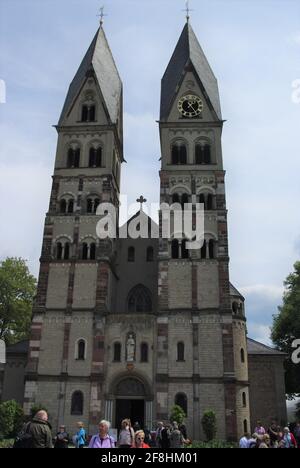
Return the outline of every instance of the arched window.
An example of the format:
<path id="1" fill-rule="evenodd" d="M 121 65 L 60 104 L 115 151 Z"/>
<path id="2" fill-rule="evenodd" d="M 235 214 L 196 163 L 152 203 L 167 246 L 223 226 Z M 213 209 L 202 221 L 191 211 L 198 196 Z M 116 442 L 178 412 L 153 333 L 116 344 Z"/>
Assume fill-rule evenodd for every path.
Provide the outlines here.
<path id="1" fill-rule="evenodd" d="M 89 112 L 88 107 L 87 105 L 83 105 L 82 108 L 81 121 L 83 122 L 87 122 L 88 120 Z"/>
<path id="2" fill-rule="evenodd" d="M 187 417 L 188 415 L 188 411 L 187 396 L 183 393 L 178 393 L 175 398 L 175 405 L 177 405 L 182 408 L 182 409 L 185 413 Z"/>
<path id="3" fill-rule="evenodd" d="M 132 263 L 135 262 L 135 248 L 133 247 L 129 247 L 128 250 L 128 262 Z"/>
<path id="4" fill-rule="evenodd" d="M 177 361 L 180 362 L 184 362 L 185 360 L 185 346 L 183 342 L 179 342 L 177 345 Z"/>
<path id="5" fill-rule="evenodd" d="M 215 257 L 215 241 L 212 239 L 210 239 L 209 242 L 209 257 L 210 259 L 214 259 Z"/>
<path id="6" fill-rule="evenodd" d="M 244 431 L 245 434 L 248 433 L 248 421 L 246 420 L 245 419 L 243 423 Z"/>
<path id="7" fill-rule="evenodd" d="M 80 340 L 78 343 L 77 348 L 77 360 L 85 360 L 86 344 L 84 340 Z"/>
<path id="8" fill-rule="evenodd" d="M 241 362 L 244 363 L 245 363 L 245 352 L 243 348 L 241 350 Z"/>
<path id="9" fill-rule="evenodd" d="M 138 285 L 130 291 L 128 298 L 128 311 L 131 312 L 137 312 L 141 313 L 146 312 L 151 312 L 152 310 L 152 302 L 151 295 L 148 289 L 142 285 Z"/>
<path id="10" fill-rule="evenodd" d="M 201 249 L 201 259 L 206 259 L 207 257 L 207 244 L 206 240 L 204 240 L 203 245 Z"/>
<path id="11" fill-rule="evenodd" d="M 100 203 L 100 199 L 95 197 L 89 197 L 87 200 L 87 213 L 92 214 L 96 214 L 97 210 L 98 207 Z"/>
<path id="12" fill-rule="evenodd" d="M 67 203 L 65 199 L 62 199 L 60 202 L 60 212 L 61 214 L 65 214 L 67 210 Z"/>
<path id="13" fill-rule="evenodd" d="M 172 145 L 172 163 L 173 165 L 177 165 L 181 164 L 182 165 L 186 165 L 187 163 L 187 150 L 186 146 L 184 142 L 179 141 Z"/>
<path id="14" fill-rule="evenodd" d="M 235 315 L 238 313 L 238 307 L 239 309 L 238 304 L 237 302 L 233 302 L 232 306 L 232 310 Z"/>
<path id="15" fill-rule="evenodd" d="M 68 203 L 68 208 L 67 210 L 69 214 L 73 213 L 74 211 L 74 200 L 72 199 L 70 199 Z"/>
<path id="16" fill-rule="evenodd" d="M 147 250 L 147 262 L 153 262 L 154 260 L 154 251 L 153 247 L 148 247 Z"/>
<path id="17" fill-rule="evenodd" d="M 114 359 L 113 357 L 114 362 L 121 362 L 121 344 L 119 343 L 115 343 L 114 346 Z"/>
<path id="18" fill-rule="evenodd" d="M 179 259 L 179 241 L 176 239 L 175 238 L 172 242 L 171 246 L 172 254 L 172 259 Z"/>
<path id="19" fill-rule="evenodd" d="M 80 164 L 80 148 L 75 148 L 77 149 L 71 148 L 68 151 L 67 167 L 70 168 L 79 168 Z"/>
<path id="20" fill-rule="evenodd" d="M 79 416 L 83 414 L 83 408 L 84 400 L 83 393 L 80 391 L 76 391 L 72 394 L 71 405 L 71 415 L 74 415 Z"/>
<path id="21" fill-rule="evenodd" d="M 101 167 L 102 163 L 102 148 L 100 147 L 98 148 L 90 148 L 89 157 L 89 167 L 94 167 L 92 168 Z"/>
<path id="22" fill-rule="evenodd" d="M 69 243 L 65 243 L 64 248 L 64 260 L 69 260 L 70 256 L 70 245 Z"/>
<path id="23" fill-rule="evenodd" d="M 94 122 L 96 117 L 96 110 L 95 105 L 86 105 L 86 104 L 82 106 L 81 121 L 84 122 Z"/>
<path id="24" fill-rule="evenodd" d="M 195 149 L 195 161 L 197 165 L 204 164 L 209 165 L 207 164 L 211 164 L 211 148 L 209 144 L 205 144 L 197 143 Z"/>
<path id="25" fill-rule="evenodd" d="M 90 260 L 96 260 L 96 245 L 95 243 L 91 243 L 90 246 Z"/>
<path id="26" fill-rule="evenodd" d="M 146 343 L 142 343 L 141 346 L 141 362 L 145 363 L 148 362 L 148 344 Z"/>
<path id="27" fill-rule="evenodd" d="M 57 243 L 56 248 L 56 256 L 57 260 L 62 260 L 63 252 L 63 248 L 62 243 L 58 242 L 60 243 Z"/>
<path id="28" fill-rule="evenodd" d="M 87 243 L 83 243 L 82 248 L 82 260 L 88 260 L 88 245 Z"/>
<path id="29" fill-rule="evenodd" d="M 182 259 L 188 259 L 189 257 L 189 251 L 186 247 L 187 240 L 184 239 L 182 242 L 181 248 L 182 250 Z"/>
<path id="30" fill-rule="evenodd" d="M 246 394 L 244 391 L 242 394 L 242 401 L 243 407 L 247 407 L 247 401 Z"/>

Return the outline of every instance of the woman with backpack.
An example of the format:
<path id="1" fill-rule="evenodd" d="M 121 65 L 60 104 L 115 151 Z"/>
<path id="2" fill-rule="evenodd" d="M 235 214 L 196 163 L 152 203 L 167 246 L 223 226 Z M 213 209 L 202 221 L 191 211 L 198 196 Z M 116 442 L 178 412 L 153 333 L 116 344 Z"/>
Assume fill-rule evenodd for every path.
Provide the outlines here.
<path id="1" fill-rule="evenodd" d="M 106 421 L 107 420 L 102 420 L 99 424 L 99 432 L 98 434 L 93 436 L 90 442 L 89 447 L 91 449 L 98 449 L 103 448 L 108 449 L 115 448 L 115 440 L 108 434 L 110 427 L 110 422 Z"/>

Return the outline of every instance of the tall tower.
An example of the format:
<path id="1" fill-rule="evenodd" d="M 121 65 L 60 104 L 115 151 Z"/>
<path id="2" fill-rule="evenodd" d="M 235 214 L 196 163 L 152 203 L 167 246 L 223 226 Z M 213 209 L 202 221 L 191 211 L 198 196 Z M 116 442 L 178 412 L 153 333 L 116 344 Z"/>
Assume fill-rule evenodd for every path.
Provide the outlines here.
<path id="1" fill-rule="evenodd" d="M 229 265 L 227 215 L 221 140 L 223 125 L 217 81 L 191 26 L 188 21 L 183 30 L 181 36 L 162 80 L 160 118 L 159 122 L 162 158 L 160 195 L 161 203 L 203 203 L 205 208 L 205 241 L 202 249 L 187 251 L 186 240 L 178 238 L 177 233 L 173 231 L 171 240 L 160 240 L 159 253 L 159 307 L 156 380 L 158 418 L 165 419 L 171 406 L 176 403 L 186 409 L 189 430 L 197 440 L 201 435 L 200 421 L 205 410 L 212 409 L 216 412 L 218 423 L 218 438 L 236 439 L 249 425 L 248 375 L 246 349 L 245 318 L 243 314 L 233 314 L 229 277 Z"/>
<path id="2" fill-rule="evenodd" d="M 118 213 L 120 185 L 120 170 L 123 159 L 122 100 L 122 84 L 103 29 L 101 24 L 70 86 L 57 127 L 58 141 L 49 210 L 46 216 L 37 296 L 34 306 L 25 395 L 25 410 L 28 414 L 33 403 L 43 403 L 50 412 L 54 428 L 63 421 L 71 427 L 78 418 L 96 425 L 103 413 L 102 402 L 102 389 L 105 353 L 104 342 L 105 317 L 111 310 L 115 284 L 114 263 L 116 246 L 114 241 L 100 241 L 96 235 L 96 225 L 100 218 L 95 213 L 100 202 L 109 202 L 114 204 Z"/>

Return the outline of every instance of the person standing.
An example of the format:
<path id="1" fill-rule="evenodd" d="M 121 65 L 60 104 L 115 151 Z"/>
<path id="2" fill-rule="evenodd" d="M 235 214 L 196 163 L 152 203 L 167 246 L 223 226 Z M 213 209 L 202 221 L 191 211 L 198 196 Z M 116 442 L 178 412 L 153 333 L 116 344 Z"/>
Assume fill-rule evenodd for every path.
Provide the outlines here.
<path id="1" fill-rule="evenodd" d="M 300 421 L 298 421 L 294 431 L 294 435 L 297 445 L 297 446 L 300 450 Z"/>
<path id="2" fill-rule="evenodd" d="M 170 436 L 170 448 L 174 448 L 176 449 L 180 448 L 184 448 L 184 443 L 185 441 L 181 432 L 178 427 L 178 426 L 177 422 L 173 422 L 173 429 Z"/>
<path id="3" fill-rule="evenodd" d="M 162 422 L 158 422 L 156 433 L 156 446 L 160 448 L 162 448 L 161 442 L 162 442 L 161 434 L 164 427 L 164 423 Z"/>
<path id="4" fill-rule="evenodd" d="M 131 423 L 129 419 L 126 419 L 122 421 L 121 425 L 121 429 L 118 440 L 118 447 L 124 449 L 122 448 L 126 449 L 131 448 L 134 442 L 134 431 L 132 427 L 131 428 Z"/>
<path id="5" fill-rule="evenodd" d="M 259 419 L 257 422 L 257 425 L 254 431 L 254 432 L 260 436 L 264 436 L 266 434 L 266 430 L 265 429 L 262 425 L 261 421 Z"/>
<path id="6" fill-rule="evenodd" d="M 243 437 L 240 439 L 239 448 L 242 449 L 249 449 L 250 447 L 250 443 L 251 437 L 250 433 L 245 433 Z"/>
<path id="7" fill-rule="evenodd" d="M 53 448 L 51 427 L 48 421 L 48 415 L 46 411 L 40 410 L 34 417 L 31 423 L 29 424 L 27 433 L 31 436 L 30 448 Z"/>
<path id="8" fill-rule="evenodd" d="M 276 421 L 273 420 L 268 430 L 268 433 L 270 437 L 271 442 L 271 446 L 274 448 L 278 448 L 279 440 L 280 427 L 277 425 Z"/>
<path id="9" fill-rule="evenodd" d="M 99 432 L 98 434 L 93 436 L 90 442 L 89 447 L 91 449 L 99 449 L 101 448 L 106 449 L 110 449 L 115 448 L 115 440 L 109 435 L 110 423 L 109 421 L 103 420 L 99 423 Z"/>
<path id="10" fill-rule="evenodd" d="M 74 438 L 75 446 L 80 449 L 84 448 L 86 444 L 86 431 L 85 431 L 83 422 L 78 422 L 77 425 L 78 430 Z"/>
<path id="11" fill-rule="evenodd" d="M 55 441 L 54 448 L 64 448 L 62 449 L 68 448 L 69 440 L 69 435 L 66 431 L 66 429 L 64 425 L 61 425 L 59 429 L 60 429 L 56 436 Z"/>
<path id="12" fill-rule="evenodd" d="M 283 433 L 283 444 L 284 448 L 288 449 L 297 448 L 297 444 L 293 434 L 290 431 L 288 427 L 285 427 Z"/>
<path id="13" fill-rule="evenodd" d="M 150 447 L 149 445 L 145 443 L 145 433 L 141 430 L 140 430 L 136 432 L 134 442 L 134 447 L 132 448 L 141 449 L 139 448 L 145 449 L 149 449 Z"/>

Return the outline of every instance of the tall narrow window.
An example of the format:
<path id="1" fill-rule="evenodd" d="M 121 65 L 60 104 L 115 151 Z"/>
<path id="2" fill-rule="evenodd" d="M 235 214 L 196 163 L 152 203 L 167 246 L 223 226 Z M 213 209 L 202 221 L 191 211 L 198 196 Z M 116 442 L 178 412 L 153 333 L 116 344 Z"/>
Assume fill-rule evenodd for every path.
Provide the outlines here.
<path id="1" fill-rule="evenodd" d="M 102 151 L 101 147 L 97 148 L 92 148 L 90 149 L 89 158 L 89 167 L 93 167 L 93 168 L 97 167 L 101 167 L 102 161 Z"/>
<path id="2" fill-rule="evenodd" d="M 197 144 L 195 148 L 195 156 L 196 161 L 195 161 L 197 165 L 204 164 L 204 150 L 202 145 L 198 144 Z"/>
<path id="3" fill-rule="evenodd" d="M 141 346 L 141 362 L 145 363 L 148 362 L 148 344 L 146 343 L 142 343 Z"/>
<path id="4" fill-rule="evenodd" d="M 71 405 L 71 415 L 74 415 L 79 416 L 83 414 L 83 406 L 84 400 L 83 393 L 80 391 L 76 391 L 72 394 Z"/>
<path id="5" fill-rule="evenodd" d="M 72 198 L 70 201 L 69 199 L 68 206 L 68 210 L 67 210 L 69 214 L 72 214 L 74 211 L 74 201 Z"/>
<path id="6" fill-rule="evenodd" d="M 181 198 L 181 203 L 183 210 L 185 206 L 186 203 L 187 205 L 189 202 L 189 198 L 188 194 L 186 194 L 184 193 Z"/>
<path id="7" fill-rule="evenodd" d="M 154 252 L 153 247 L 148 247 L 147 250 L 147 262 L 153 262 L 154 260 Z"/>
<path id="8" fill-rule="evenodd" d="M 71 147 L 68 151 L 68 154 L 67 167 L 70 168 L 74 167 L 74 151 Z"/>
<path id="9" fill-rule="evenodd" d="M 75 168 L 79 168 L 80 164 L 80 150 L 81 149 L 77 148 L 74 153 L 74 166 Z"/>
<path id="10" fill-rule="evenodd" d="M 180 148 L 180 164 L 182 165 L 186 165 L 187 163 L 187 149 L 185 145 L 181 145 Z"/>
<path id="11" fill-rule="evenodd" d="M 65 201 L 64 199 L 60 201 L 60 213 L 65 214 L 67 210 L 67 204 L 66 199 Z"/>
<path id="12" fill-rule="evenodd" d="M 207 210 L 213 210 L 213 195 L 209 194 L 208 193 L 207 200 Z"/>
<path id="13" fill-rule="evenodd" d="M 172 164 L 175 165 L 186 165 L 187 163 L 187 149 L 186 145 L 182 142 L 178 142 L 174 144 L 173 143 L 171 154 L 172 152 L 172 158 L 171 156 Z"/>
<path id="14" fill-rule="evenodd" d="M 114 362 L 121 362 L 121 344 L 119 343 L 115 343 L 114 346 L 114 359 L 113 357 Z"/>
<path id="15" fill-rule="evenodd" d="M 96 245 L 95 243 L 91 243 L 90 246 L 90 260 L 96 260 Z"/>
<path id="16" fill-rule="evenodd" d="M 172 150 L 172 164 L 174 165 L 178 165 L 179 163 L 180 158 L 180 154 L 179 147 L 177 145 L 173 145 Z"/>
<path id="17" fill-rule="evenodd" d="M 247 407 L 247 401 L 246 394 L 247 393 L 243 392 L 242 397 L 242 401 L 243 407 Z"/>
<path id="18" fill-rule="evenodd" d="M 189 251 L 186 246 L 187 240 L 184 239 L 182 242 L 182 246 L 181 244 L 182 250 L 182 259 L 188 259 L 189 257 Z"/>
<path id="19" fill-rule="evenodd" d="M 173 193 L 172 199 L 172 203 L 174 204 L 179 203 L 180 205 L 180 198 L 179 194 L 175 193 L 174 195 Z"/>
<path id="20" fill-rule="evenodd" d="M 93 106 L 90 106 L 89 111 L 89 120 L 90 122 L 94 122 L 96 117 L 96 110 L 95 105 L 91 105 Z"/>
<path id="21" fill-rule="evenodd" d="M 182 362 L 185 361 L 185 346 L 183 342 L 179 342 L 177 345 L 177 360 L 178 362 Z"/>
<path id="22" fill-rule="evenodd" d="M 135 248 L 133 247 L 129 247 L 128 252 L 128 262 L 132 262 L 131 263 L 135 262 Z"/>
<path id="23" fill-rule="evenodd" d="M 100 204 L 100 199 L 96 198 L 94 201 L 94 211 L 92 211 L 96 214 L 98 207 Z"/>
<path id="24" fill-rule="evenodd" d="M 64 260 L 69 260 L 70 256 L 70 245 L 69 243 L 65 243 L 64 250 Z"/>
<path id="25" fill-rule="evenodd" d="M 176 239 L 175 238 L 172 242 L 171 246 L 172 254 L 172 259 L 179 259 L 179 241 Z"/>
<path id="26" fill-rule="evenodd" d="M 81 120 L 83 122 L 87 122 L 88 120 L 89 114 L 89 110 L 87 105 L 83 105 L 82 107 L 82 111 Z"/>
<path id="27" fill-rule="evenodd" d="M 89 199 L 91 198 L 87 199 L 87 213 L 92 213 L 93 211 L 93 199 Z"/>
<path id="28" fill-rule="evenodd" d="M 201 250 L 201 259 L 206 259 L 207 257 L 207 243 L 205 239 L 202 247 Z"/>
<path id="29" fill-rule="evenodd" d="M 206 144 L 204 147 L 204 163 L 208 165 L 209 164 L 211 164 L 211 149 L 210 145 Z"/>
<path id="30" fill-rule="evenodd" d="M 199 199 L 199 203 L 204 205 L 204 210 L 206 209 L 205 196 L 204 194 L 200 194 Z"/>
<path id="31" fill-rule="evenodd" d="M 178 393 L 175 397 L 175 405 L 176 405 L 182 408 L 182 409 L 185 413 L 187 417 L 188 415 L 188 411 L 187 396 L 183 393 Z"/>
<path id="32" fill-rule="evenodd" d="M 244 363 L 245 363 L 245 352 L 243 348 L 241 350 L 241 362 Z"/>
<path id="33" fill-rule="evenodd" d="M 85 356 L 86 344 L 84 340 L 80 340 L 78 343 L 78 347 L 77 358 L 79 360 L 85 360 Z"/>
<path id="34" fill-rule="evenodd" d="M 209 242 L 209 257 L 210 259 L 214 259 L 215 257 L 215 241 L 211 239 Z"/>
<path id="35" fill-rule="evenodd" d="M 63 250 L 63 248 L 62 243 L 57 243 L 56 248 L 56 256 L 57 260 L 62 260 Z"/>
<path id="36" fill-rule="evenodd" d="M 88 245 L 87 243 L 83 243 L 82 248 L 82 260 L 87 260 L 88 258 Z"/>
<path id="37" fill-rule="evenodd" d="M 247 420 L 244 420 L 243 427 L 244 425 L 244 433 L 247 433 L 248 431 L 248 424 Z"/>

